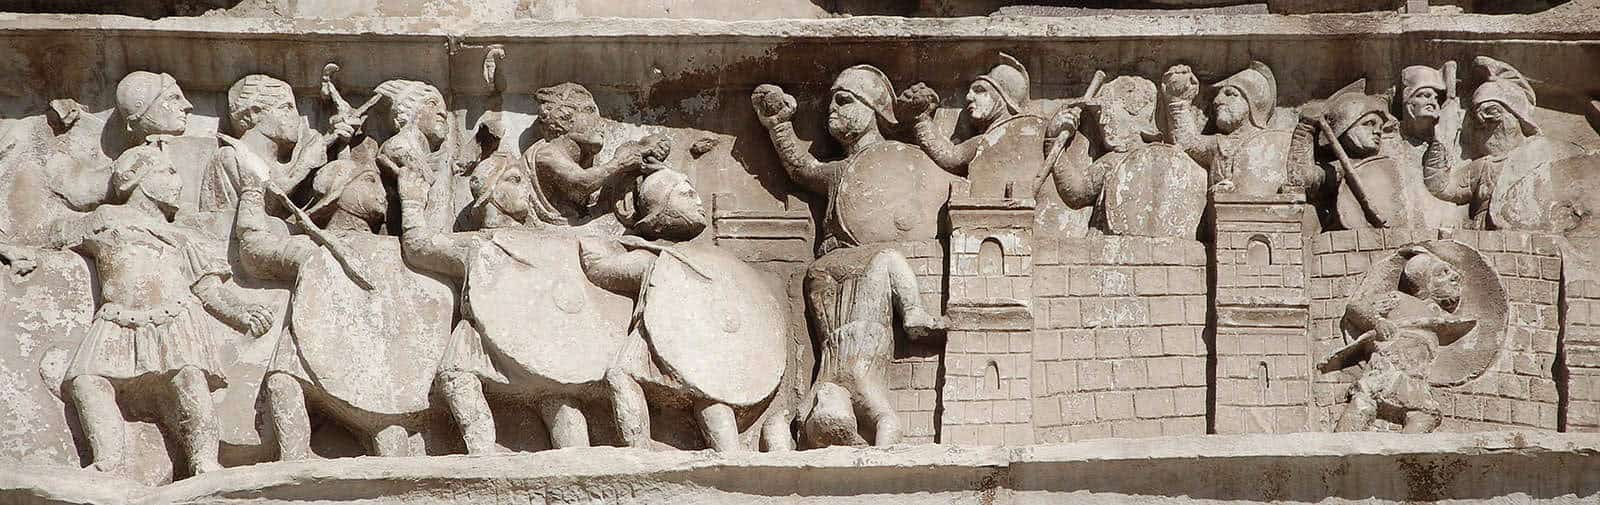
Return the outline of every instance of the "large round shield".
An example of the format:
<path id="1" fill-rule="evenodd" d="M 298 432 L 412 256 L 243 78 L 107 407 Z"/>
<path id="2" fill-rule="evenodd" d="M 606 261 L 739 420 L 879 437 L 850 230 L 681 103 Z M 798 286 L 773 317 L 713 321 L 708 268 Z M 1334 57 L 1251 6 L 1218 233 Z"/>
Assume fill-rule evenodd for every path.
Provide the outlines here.
<path id="1" fill-rule="evenodd" d="M 301 266 L 292 303 L 291 325 L 308 373 L 330 395 L 363 410 L 381 414 L 401 414 L 420 411 L 429 407 L 429 392 L 451 329 L 453 298 L 449 286 L 435 278 L 413 271 L 403 263 L 398 238 L 366 234 L 339 236 L 355 267 L 374 285 L 369 292 L 353 282 L 339 262 L 324 248 Z"/>
<path id="2" fill-rule="evenodd" d="M 1043 145 L 1045 133 L 1044 121 L 1036 115 L 1018 115 L 992 126 L 982 136 L 977 151 L 968 166 L 968 177 L 971 182 L 970 195 L 979 198 L 999 198 L 1007 196 L 1007 185 L 1011 187 L 1011 197 L 1026 198 L 1033 196 L 1030 184 L 1044 166 L 1044 154 Z"/>
<path id="3" fill-rule="evenodd" d="M 938 214 L 948 197 L 950 176 L 941 170 L 919 148 L 898 142 L 884 140 L 851 157 L 837 175 L 836 183 L 830 188 L 831 218 L 847 240 L 857 244 L 863 244 L 935 237 L 938 227 Z"/>
<path id="4" fill-rule="evenodd" d="M 1293 134 L 1286 130 L 1263 130 L 1256 133 L 1240 142 L 1228 158 L 1232 171 L 1231 179 L 1235 185 L 1233 192 L 1244 195 L 1269 195 L 1278 193 L 1288 180 L 1287 171 L 1287 157 Z"/>
<path id="5" fill-rule="evenodd" d="M 1184 152 L 1173 146 L 1165 144 L 1151 144 L 1129 153 L 1108 170 L 1103 191 L 1106 225 L 1113 234 L 1120 235 L 1195 238 L 1206 202 L 1207 174 Z"/>
<path id="6" fill-rule="evenodd" d="M 708 246 L 682 246 L 662 253 L 655 262 L 643 295 L 643 322 L 652 348 L 666 373 L 712 400 L 736 406 L 752 405 L 770 396 L 785 372 L 786 306 L 764 281 L 761 273 L 732 255 Z"/>
<path id="7" fill-rule="evenodd" d="M 1408 228 L 1420 224 L 1419 207 L 1423 202 L 1409 202 L 1406 181 L 1402 174 L 1398 159 L 1384 156 L 1362 160 L 1349 173 L 1355 184 L 1359 184 L 1363 194 L 1358 198 L 1353 188 L 1352 181 L 1347 180 L 1339 186 L 1336 206 L 1341 224 L 1350 229 L 1381 227 L 1386 228 Z"/>
<path id="8" fill-rule="evenodd" d="M 628 298 L 603 290 L 588 281 L 579 262 L 577 237 L 560 231 L 498 230 L 480 244 L 468 263 L 466 295 L 472 316 L 485 337 L 485 349 L 519 369 L 502 371 L 511 377 L 527 374 L 565 384 L 577 384 L 601 380 L 620 352 L 632 303 Z"/>
<path id="9" fill-rule="evenodd" d="M 1550 177 L 1552 193 L 1547 202 L 1547 212 L 1553 231 L 1571 238 L 1600 238 L 1600 217 L 1595 214 L 1600 211 L 1600 180 L 1592 175 L 1600 169 L 1600 151 L 1590 154 L 1557 161 L 1552 164 Z"/>

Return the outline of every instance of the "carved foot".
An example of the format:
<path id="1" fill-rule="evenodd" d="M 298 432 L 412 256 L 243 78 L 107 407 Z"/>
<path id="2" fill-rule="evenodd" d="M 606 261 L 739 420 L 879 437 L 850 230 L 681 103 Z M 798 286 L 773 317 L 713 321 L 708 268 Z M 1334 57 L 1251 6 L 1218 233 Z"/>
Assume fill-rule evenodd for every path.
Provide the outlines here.
<path id="1" fill-rule="evenodd" d="M 942 317 L 936 317 L 921 309 L 913 309 L 906 312 L 903 324 L 908 337 L 914 340 L 918 340 L 945 334 L 947 327 L 947 321 Z"/>

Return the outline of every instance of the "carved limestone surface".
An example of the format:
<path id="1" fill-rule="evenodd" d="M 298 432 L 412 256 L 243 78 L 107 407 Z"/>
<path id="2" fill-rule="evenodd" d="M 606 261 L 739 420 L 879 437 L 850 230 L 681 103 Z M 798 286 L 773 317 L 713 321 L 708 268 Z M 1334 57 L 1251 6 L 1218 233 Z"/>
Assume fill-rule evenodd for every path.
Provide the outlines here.
<path id="1" fill-rule="evenodd" d="M 1092 206 L 1095 210 L 1089 223 L 1107 234 L 1119 235 L 1194 238 L 1198 230 L 1205 203 L 1206 179 L 1204 171 L 1178 147 L 1161 141 L 1155 119 L 1157 99 L 1156 86 L 1149 80 L 1135 76 L 1120 76 L 1102 84 L 1098 74 L 1084 98 L 1067 104 L 1052 121 L 1057 133 L 1054 148 L 1047 162 L 1058 192 L 1069 207 L 1079 208 Z M 1085 111 L 1092 113 L 1094 137 L 1081 132 L 1079 124 Z"/>
<path id="2" fill-rule="evenodd" d="M 1551 163 L 1583 153 L 1583 149 L 1571 142 L 1550 137 L 1542 131 L 1533 116 L 1537 101 L 1533 85 L 1519 70 L 1503 62 L 1479 55 L 1473 64 L 1485 80 L 1472 93 L 1467 118 L 1468 134 L 1465 149 L 1470 161 L 1464 164 L 1452 164 L 1447 138 L 1431 138 L 1424 159 L 1424 179 L 1430 192 L 1441 199 L 1470 206 L 1471 225 L 1480 229 L 1547 230 L 1551 227 L 1548 205 L 1551 201 Z"/>
<path id="3" fill-rule="evenodd" d="M 1320 367 L 1324 373 L 1360 364 L 1366 371 L 1350 390 L 1350 402 L 1335 428 L 1340 431 L 1366 430 L 1379 418 L 1401 426 L 1406 433 L 1430 432 L 1440 426 L 1442 415 L 1434 387 L 1462 384 L 1483 374 L 1498 358 L 1506 330 L 1507 298 L 1497 275 L 1472 248 L 1455 241 L 1438 241 L 1403 247 L 1394 255 L 1374 265 L 1346 306 L 1343 325 L 1348 344 L 1323 360 Z"/>
<path id="4" fill-rule="evenodd" d="M 0 14 L 7 49 L 0 96 L 0 503 L 381 502 L 726 502 L 995 501 L 1319 501 L 1335 495 L 1382 503 L 1518 497 L 1535 502 L 1594 501 L 1589 432 L 1600 432 L 1600 269 L 1596 262 L 1600 120 L 1595 0 L 1563 2 L 1549 15 L 1415 14 L 1425 2 L 1400 2 L 1363 14 L 1276 14 L 1292 2 L 1155 0 L 1157 9 L 1013 6 L 992 18 L 852 17 L 741 21 L 632 19 L 633 3 L 570 2 L 561 21 L 528 26 L 514 0 L 487 0 L 504 18 L 250 19 L 241 12 L 325 12 L 331 2 L 256 0 L 197 17 Z M 449 13 L 460 0 L 375 0 L 347 12 Z M 1170 479 L 1129 479 L 1135 460 L 1189 472 Z M 717 0 L 725 17 L 772 7 Z M 1331 484 L 1321 477 L 1353 468 L 1365 477 Z M 1291 469 L 1262 479 L 1256 460 Z M 813 14 L 818 2 L 773 0 Z"/>

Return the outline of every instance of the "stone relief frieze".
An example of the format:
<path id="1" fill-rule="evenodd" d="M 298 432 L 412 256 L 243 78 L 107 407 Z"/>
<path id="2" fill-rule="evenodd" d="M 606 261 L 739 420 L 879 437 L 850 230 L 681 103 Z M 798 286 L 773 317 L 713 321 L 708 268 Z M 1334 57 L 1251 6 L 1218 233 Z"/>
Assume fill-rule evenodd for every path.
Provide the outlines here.
<path id="1" fill-rule="evenodd" d="M 614 444 L 646 450 L 782 451 L 961 439 L 993 442 L 1203 434 L 1235 429 L 1219 408 L 1296 413 L 1238 431 L 1479 431 L 1502 427 L 1568 430 L 1567 306 L 1593 204 L 1596 132 L 1544 126 L 1536 78 L 1501 60 L 1479 55 L 1458 77 L 1456 61 L 1402 66 L 1391 75 L 1299 76 L 1304 66 L 1170 61 L 1098 72 L 1068 97 L 1045 96 L 1042 73 L 1081 73 L 1081 68 L 1044 68 L 1022 51 L 987 51 L 959 80 L 927 78 L 888 63 L 839 62 L 831 74 L 742 86 L 719 124 L 652 123 L 616 104 L 634 90 L 567 82 L 505 83 L 516 54 L 497 46 L 483 65 L 490 99 L 419 79 L 386 76 L 359 86 L 334 82 L 334 64 L 312 85 L 282 74 L 243 72 L 205 104 L 217 131 L 193 128 L 202 116 L 174 75 L 138 69 L 121 78 L 108 114 L 56 96 L 29 132 L 10 135 L 0 158 L 0 252 L 6 296 L 65 314 L 49 340 L 31 336 L 21 315 L 1 326 L 19 357 L 0 360 L 7 373 L 24 370 L 51 435 L 77 453 L 55 459 L 115 475 L 179 479 L 252 463 L 350 456 L 476 455 Z M 1050 198 L 1090 215 L 1087 237 L 1039 228 L 1028 218 Z M 755 178 L 781 210 L 748 205 L 731 188 Z M 147 453 L 170 446 L 168 475 L 149 477 Z M 1206 353 L 1243 359 L 1205 366 Z"/>

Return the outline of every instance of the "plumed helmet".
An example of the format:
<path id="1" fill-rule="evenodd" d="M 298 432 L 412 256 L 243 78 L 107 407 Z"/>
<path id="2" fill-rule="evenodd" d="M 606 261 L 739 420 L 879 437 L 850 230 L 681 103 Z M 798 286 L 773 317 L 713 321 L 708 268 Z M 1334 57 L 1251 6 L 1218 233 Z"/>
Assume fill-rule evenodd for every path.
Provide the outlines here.
<path id="1" fill-rule="evenodd" d="M 1249 67 L 1213 85 L 1216 90 L 1231 86 L 1240 90 L 1249 106 L 1249 122 L 1259 128 L 1266 128 L 1270 122 L 1277 100 L 1277 85 L 1274 75 L 1268 66 L 1258 61 L 1252 61 Z"/>
<path id="2" fill-rule="evenodd" d="M 552 104 L 567 105 L 589 113 L 597 112 L 598 108 L 592 94 L 584 86 L 571 82 L 567 82 L 552 86 L 541 88 L 535 91 L 535 99 L 542 104 Z"/>
<path id="3" fill-rule="evenodd" d="M 874 110 L 879 117 L 890 124 L 898 124 L 892 109 L 894 94 L 892 83 L 882 71 L 872 65 L 862 64 L 850 67 L 841 72 L 833 83 L 830 91 L 844 90 L 854 95 Z"/>
<path id="4" fill-rule="evenodd" d="M 1419 65 L 1406 67 L 1401 73 L 1401 100 L 1404 101 L 1422 89 L 1433 89 L 1442 94 L 1447 88 L 1443 72 L 1437 68 Z"/>
<path id="5" fill-rule="evenodd" d="M 1499 102 L 1510 110 L 1521 122 L 1524 132 L 1530 135 L 1538 134 L 1539 129 L 1532 116 L 1536 103 L 1536 95 L 1531 84 L 1521 72 L 1506 63 L 1479 55 L 1474 61 L 1486 75 L 1486 81 L 1475 90 L 1472 99 L 1472 105 L 1474 110 L 1486 102 Z"/>
<path id="6" fill-rule="evenodd" d="M 418 81 L 399 79 L 393 79 L 379 84 L 374 92 L 387 98 L 391 101 L 392 114 L 401 126 L 414 122 L 417 112 L 430 103 L 434 103 L 442 107 L 445 103 L 444 99 L 439 90 L 430 84 Z"/>
<path id="7" fill-rule="evenodd" d="M 1030 100 L 1029 85 L 1030 79 L 1027 71 L 1019 60 L 1003 52 L 998 54 L 1001 61 L 987 73 L 980 76 L 976 80 L 987 82 L 991 86 L 998 90 L 1003 102 L 1013 114 L 1019 112 L 1023 105 Z"/>
<path id="8" fill-rule="evenodd" d="M 1393 117 L 1389 112 L 1385 102 L 1382 98 L 1365 94 L 1365 79 L 1360 79 L 1335 93 L 1327 102 L 1324 118 L 1332 129 L 1335 137 L 1342 136 L 1365 116 L 1374 113 L 1379 114 L 1384 122 L 1392 121 Z"/>
<path id="9" fill-rule="evenodd" d="M 337 160 L 324 166 L 318 170 L 312 182 L 312 189 L 317 198 L 307 209 L 307 214 L 314 216 L 327 209 L 331 208 L 331 204 L 337 201 L 346 187 L 360 176 L 368 172 L 377 172 L 376 164 L 366 163 L 360 163 L 353 160 Z"/>
<path id="10" fill-rule="evenodd" d="M 176 86 L 176 82 L 173 77 L 165 73 L 158 74 L 145 71 L 135 71 L 126 75 L 118 84 L 116 90 L 117 110 L 127 123 L 132 124 L 139 120 L 168 87 Z"/>
<path id="11" fill-rule="evenodd" d="M 293 101 L 292 89 L 288 83 L 264 74 L 250 74 L 236 81 L 227 91 L 229 118 L 236 127 L 242 127 L 251 106 L 277 103 L 281 101 Z"/>

